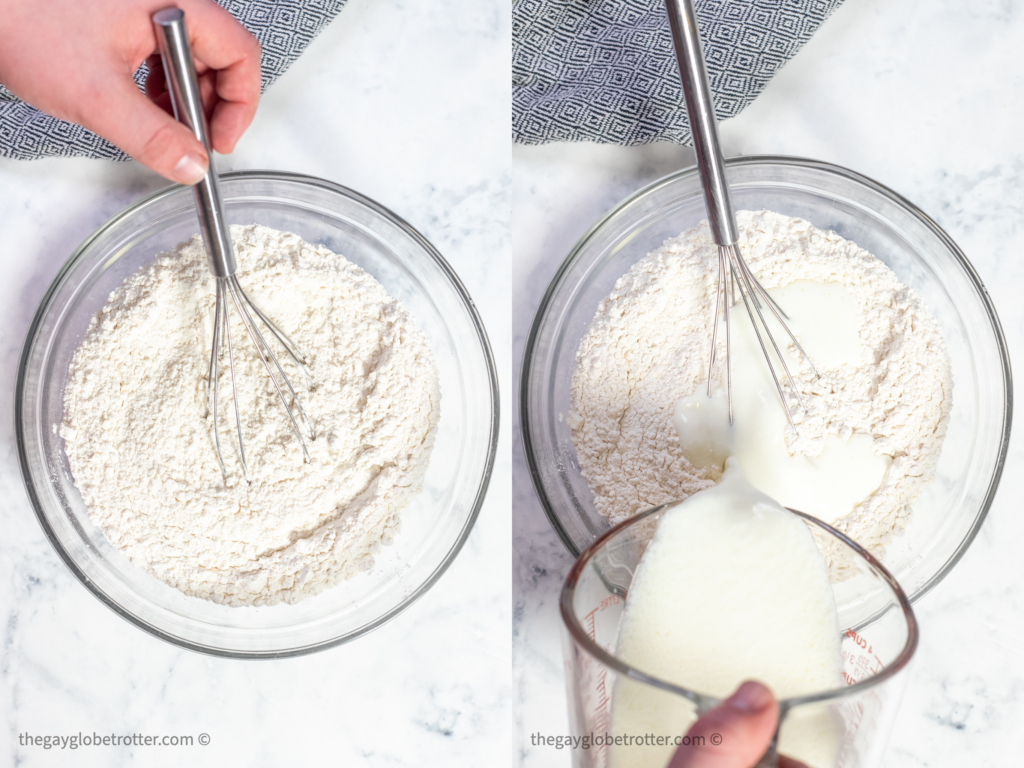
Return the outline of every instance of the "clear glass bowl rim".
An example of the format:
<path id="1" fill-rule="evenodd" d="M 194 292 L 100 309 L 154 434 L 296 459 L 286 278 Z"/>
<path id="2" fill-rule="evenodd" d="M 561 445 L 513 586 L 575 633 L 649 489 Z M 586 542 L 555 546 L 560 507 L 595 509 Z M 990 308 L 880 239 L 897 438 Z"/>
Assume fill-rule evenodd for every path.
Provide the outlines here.
<path id="1" fill-rule="evenodd" d="M 627 664 L 606 651 L 590 638 L 576 618 L 573 603 L 577 583 L 584 570 L 598 550 L 609 540 L 626 528 L 675 505 L 668 503 L 644 511 L 616 525 L 596 539 L 577 559 L 570 570 L 560 594 L 559 607 L 563 624 L 575 642 L 599 662 L 632 679 L 686 698 L 698 706 L 702 711 L 720 702 L 718 698 L 690 690 L 647 674 Z M 905 668 L 913 657 L 919 642 L 919 626 L 909 599 L 891 573 L 866 550 L 840 532 L 814 517 L 787 507 L 807 523 L 817 526 L 852 549 L 872 567 L 876 570 L 892 591 L 908 624 L 908 635 L 903 647 L 894 660 L 878 673 L 868 678 L 846 686 L 779 700 L 780 715 L 795 706 L 834 700 L 857 694 L 889 679 Z"/>
<path id="2" fill-rule="evenodd" d="M 946 245 L 962 267 L 981 298 L 997 341 L 1004 387 L 1003 420 L 999 450 L 981 510 L 967 535 L 940 570 L 909 597 L 911 603 L 916 602 L 938 584 L 959 561 L 977 535 L 994 499 L 1006 460 L 1012 422 L 1013 388 L 1009 354 L 1001 324 L 988 292 L 973 266 L 959 247 L 939 225 L 910 201 L 877 181 L 842 166 L 807 158 L 779 155 L 750 155 L 726 159 L 726 167 L 769 165 L 808 168 L 833 174 L 858 183 L 889 199 L 913 215 Z M 564 260 L 550 282 L 535 313 L 524 349 L 519 386 L 520 435 L 533 486 L 551 526 L 571 555 L 577 559 L 582 553 L 560 522 L 544 489 L 530 432 L 529 409 L 530 382 L 532 378 L 535 348 L 545 316 L 556 292 L 568 272 L 595 236 L 611 219 L 636 202 L 675 181 L 699 175 L 697 167 L 693 166 L 658 179 L 629 196 L 601 217 L 579 240 Z"/>
<path id="3" fill-rule="evenodd" d="M 241 651 L 215 648 L 190 642 L 163 631 L 127 611 L 95 586 L 85 575 L 61 544 L 48 522 L 37 495 L 26 451 L 22 405 L 29 358 L 37 333 L 53 297 L 94 241 L 123 220 L 183 189 L 182 185 L 170 185 L 129 206 L 108 220 L 83 241 L 62 266 L 43 295 L 28 330 L 19 363 L 15 391 L 15 430 L 19 464 L 26 491 L 44 534 L 64 564 L 93 595 L 117 615 L 150 634 L 173 645 L 211 656 L 246 659 L 291 657 L 310 654 L 353 640 L 387 623 L 419 599 L 438 581 L 460 552 L 477 519 L 488 489 L 496 457 L 500 418 L 500 405 L 496 366 L 488 336 L 475 304 L 458 276 L 439 252 L 425 237 L 403 219 L 377 202 L 351 189 L 327 180 L 309 175 L 269 170 L 244 170 L 220 174 L 221 179 L 227 181 L 242 179 L 295 183 L 317 187 L 351 199 L 389 220 L 420 245 L 451 283 L 472 320 L 485 360 L 491 406 L 487 457 L 471 510 L 459 535 L 447 554 L 426 580 L 399 604 L 373 621 L 353 631 L 332 639 L 283 651 Z"/>

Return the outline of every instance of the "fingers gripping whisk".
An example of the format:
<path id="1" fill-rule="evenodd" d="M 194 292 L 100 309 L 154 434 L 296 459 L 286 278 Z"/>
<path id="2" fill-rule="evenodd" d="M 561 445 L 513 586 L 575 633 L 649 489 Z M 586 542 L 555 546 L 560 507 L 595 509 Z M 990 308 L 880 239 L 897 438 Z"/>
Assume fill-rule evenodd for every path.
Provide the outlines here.
<path id="1" fill-rule="evenodd" d="M 310 461 L 306 440 L 295 414 L 297 410 L 311 441 L 315 439 L 315 432 L 292 384 L 267 338 L 260 329 L 260 323 L 301 369 L 311 387 L 314 382 L 304 357 L 288 336 L 254 304 L 242 288 L 235 275 L 217 278 L 211 353 L 206 391 L 207 410 L 212 414 L 215 450 L 224 478 L 228 475 L 220 440 L 219 415 L 221 358 L 226 356 L 231 380 L 230 386 L 240 460 L 246 481 L 251 481 L 245 450 L 236 366 L 236 351 L 231 331 L 230 308 L 234 308 L 246 333 L 269 377 L 276 393 L 299 440 L 305 461 Z"/>

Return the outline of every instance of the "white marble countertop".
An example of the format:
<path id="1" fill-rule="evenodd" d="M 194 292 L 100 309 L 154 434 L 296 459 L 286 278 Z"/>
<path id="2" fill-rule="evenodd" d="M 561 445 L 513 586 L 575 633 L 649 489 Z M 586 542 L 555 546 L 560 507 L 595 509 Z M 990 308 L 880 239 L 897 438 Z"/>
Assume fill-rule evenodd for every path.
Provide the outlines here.
<path id="1" fill-rule="evenodd" d="M 1024 6 L 1012 0 L 983 0 L 973 3 L 894 3 L 883 0 L 847 0 L 797 57 L 784 67 L 748 110 L 721 127 L 725 154 L 789 154 L 831 161 L 873 177 L 918 204 L 944 227 L 976 266 L 998 309 L 1014 361 L 1024 359 L 1024 306 L 1019 297 L 1024 281 L 1024 79 Z M 1024 575 L 1018 550 L 1024 538 L 1024 518 L 1018 513 L 1023 455 L 1019 438 L 1013 440 L 998 496 L 976 541 L 952 573 L 917 605 L 923 638 L 884 764 L 896 768 L 1019 764 L 1024 744 Z M 516 378 L 531 319 L 548 281 L 578 238 L 608 209 L 645 184 L 692 163 L 692 151 L 668 146 L 623 148 L 588 145 L 552 145 L 514 149 L 513 219 L 514 357 Z M 569 766 L 568 752 L 530 744 L 530 733 L 568 734 L 557 598 L 571 559 L 552 531 L 534 495 L 519 442 L 517 422 L 514 437 L 514 646 L 515 745 L 518 764 L 527 768 Z"/>
<path id="2" fill-rule="evenodd" d="M 229 661 L 181 650 L 140 631 L 105 608 L 65 568 L 44 538 L 22 487 L 13 435 L 12 406 L 18 355 L 32 315 L 49 282 L 76 246 L 108 217 L 166 183 L 137 164 L 82 160 L 0 161 L 0 227 L 4 234 L 0 288 L 0 402 L 0 613 L 3 623 L 0 663 L 0 764 L 23 766 L 262 766 L 363 765 L 370 766 L 489 765 L 511 753 L 510 722 L 510 383 L 509 58 L 510 19 L 498 0 L 406 3 L 401 0 L 351 0 L 345 9 L 264 97 L 255 123 L 221 169 L 269 168 L 317 175 L 359 190 L 393 210 L 428 237 L 459 273 L 482 314 L 497 358 L 503 407 L 501 444 L 489 494 L 473 532 L 457 560 L 426 595 L 388 625 L 346 645 L 302 658 L 274 661 Z M 79 733 L 210 734 L 209 746 L 52 749 L 19 747 L 19 736 Z"/>

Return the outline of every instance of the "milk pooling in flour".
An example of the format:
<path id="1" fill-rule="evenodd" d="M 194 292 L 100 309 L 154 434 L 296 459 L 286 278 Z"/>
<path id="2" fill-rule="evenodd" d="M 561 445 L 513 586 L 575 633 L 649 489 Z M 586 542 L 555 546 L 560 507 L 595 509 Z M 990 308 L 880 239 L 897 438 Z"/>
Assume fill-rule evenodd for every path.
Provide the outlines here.
<path id="1" fill-rule="evenodd" d="M 738 211 L 739 248 L 753 272 L 769 292 L 803 281 L 841 285 L 854 309 L 858 345 L 852 356 L 819 363 L 817 377 L 807 363 L 784 350 L 804 408 L 791 401 L 797 428 L 783 427 L 781 439 L 788 454 L 814 460 L 823 455 L 830 442 L 868 441 L 871 454 L 886 465 L 873 491 L 832 520 L 835 526 L 879 555 L 890 537 L 904 530 L 912 502 L 934 474 L 952 403 L 952 380 L 948 355 L 937 325 L 919 297 L 874 256 L 835 233 L 818 229 L 806 221 L 767 211 Z M 598 306 L 595 317 L 578 345 L 571 385 L 571 408 L 567 415 L 580 469 L 592 492 L 597 510 L 614 524 L 658 504 L 676 502 L 719 482 L 722 466 L 701 466 L 686 457 L 673 424 L 677 402 L 706 391 L 718 266 L 718 250 L 705 223 L 669 240 L 633 265 Z M 720 333 L 713 389 L 722 385 L 725 340 Z"/>
<path id="2" fill-rule="evenodd" d="M 736 456 L 753 485 L 786 507 L 809 511 L 828 524 L 849 514 L 861 501 L 877 490 L 892 460 L 875 452 L 871 436 L 859 432 L 843 438 L 829 433 L 819 454 L 812 458 L 801 453 L 791 454 L 787 446 L 788 414 L 768 367 L 754 327 L 740 303 L 731 311 L 732 423 L 729 418 L 728 392 L 721 386 L 708 396 L 706 387 L 676 403 L 674 420 L 683 454 L 693 465 L 721 472 L 727 456 Z M 847 363 L 855 363 L 861 352 L 858 329 L 858 313 L 844 287 L 838 283 L 817 283 L 801 280 L 767 293 L 788 313 L 787 328 L 800 339 L 802 354 L 791 343 L 783 354 L 788 366 L 801 362 L 805 353 L 812 364 L 825 370 Z M 789 339 L 782 325 L 767 311 L 762 312 L 775 339 Z M 781 376 L 784 368 L 773 347 L 762 336 L 775 369 Z M 786 390 L 791 414 L 801 407 L 800 399 Z"/>
<path id="3" fill-rule="evenodd" d="M 225 451 L 228 476 L 223 478 L 213 446 L 213 424 L 205 402 L 214 289 L 199 236 L 162 255 L 121 284 L 94 318 L 71 363 L 65 391 L 65 414 L 60 429 L 73 478 L 94 523 L 133 563 L 186 594 L 233 606 L 298 602 L 370 567 L 376 553 L 396 536 L 401 512 L 420 491 L 434 442 L 441 407 L 438 374 L 427 340 L 406 308 L 364 270 L 322 246 L 309 244 L 296 235 L 255 225 L 231 228 L 243 284 L 256 303 L 291 336 L 307 358 L 315 386 L 283 354 L 280 358 L 315 429 L 317 439 L 307 442 L 311 460 L 306 463 L 275 389 L 236 314 L 233 319 L 234 352 L 244 439 L 252 483 L 245 483 L 236 452 Z M 233 428 L 230 371 L 222 365 L 222 434 Z"/>

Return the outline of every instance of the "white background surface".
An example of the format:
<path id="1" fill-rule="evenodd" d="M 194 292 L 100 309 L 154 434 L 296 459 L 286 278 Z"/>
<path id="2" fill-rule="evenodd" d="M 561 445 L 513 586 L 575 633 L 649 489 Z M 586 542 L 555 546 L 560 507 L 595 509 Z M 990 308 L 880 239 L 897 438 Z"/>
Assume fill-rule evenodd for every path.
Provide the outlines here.
<path id="1" fill-rule="evenodd" d="M 265 96 L 253 126 L 220 169 L 270 168 L 317 175 L 358 190 L 390 208 L 422 232 L 452 264 L 477 302 L 494 347 L 503 403 L 500 449 L 488 497 L 471 537 L 451 568 L 425 596 L 391 623 L 352 643 L 310 656 L 280 661 L 230 661 L 179 650 L 138 630 L 100 604 L 64 567 L 43 537 L 22 487 L 13 435 L 13 397 L 18 355 L 32 315 L 49 282 L 77 245 L 107 218 L 166 183 L 137 164 L 86 160 L 0 161 L 0 266 L 0 402 L 4 403 L 0 432 L 0 718 L 0 764 L 24 766 L 268 766 L 359 765 L 374 766 L 484 765 L 508 763 L 510 740 L 510 540 L 510 278 L 509 13 L 501 1 L 353 0 Z M 79 733 L 210 734 L 209 747 L 80 748 L 76 752 L 18 747 L 18 736 Z"/>
<path id="2" fill-rule="evenodd" d="M 1019 364 L 1024 346 L 1024 258 L 1024 4 L 1010 0 L 981 0 L 972 3 L 847 0 L 792 62 L 788 63 L 747 111 L 721 126 L 725 154 L 791 154 L 831 161 L 868 175 L 909 198 L 938 221 L 969 256 L 989 290 L 1002 319 L 1013 361 Z M 923 639 L 885 761 L 886 768 L 1018 765 L 1024 752 L 1024 579 L 1018 548 L 1024 539 L 1024 517 L 1020 513 L 1020 439 L 1013 440 L 1000 491 L 977 540 L 951 575 L 917 605 Z M 553 145 L 514 149 L 513 219 L 514 353 L 516 381 L 528 328 L 546 285 L 575 242 L 604 212 L 644 185 L 693 162 L 691 151 L 667 146 L 621 148 L 590 145 Z M 530 745 L 530 733 L 568 734 L 556 597 L 571 562 L 536 501 L 519 444 L 517 421 L 514 437 L 514 676 L 516 761 L 525 768 L 567 767 L 568 751 Z"/>

